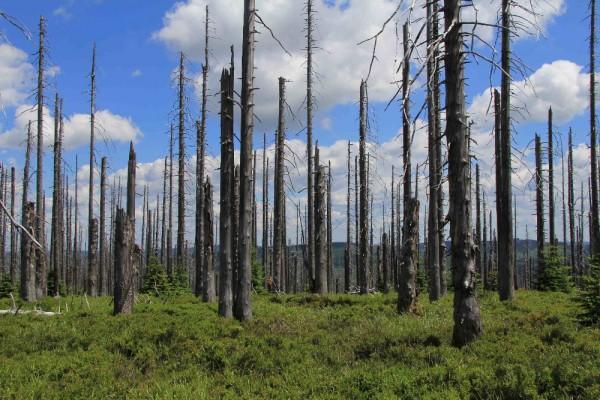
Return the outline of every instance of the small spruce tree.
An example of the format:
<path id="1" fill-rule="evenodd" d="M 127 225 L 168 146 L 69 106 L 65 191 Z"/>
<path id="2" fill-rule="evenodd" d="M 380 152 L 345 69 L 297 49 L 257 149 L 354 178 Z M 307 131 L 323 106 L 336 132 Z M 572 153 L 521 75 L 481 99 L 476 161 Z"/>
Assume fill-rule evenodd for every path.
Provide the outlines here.
<path id="1" fill-rule="evenodd" d="M 590 273 L 581 278 L 581 289 L 578 294 L 577 301 L 581 306 L 582 310 L 577 317 L 581 324 L 587 326 L 600 326 L 600 261 L 596 258 L 592 258 L 589 263 L 590 267 Z"/>

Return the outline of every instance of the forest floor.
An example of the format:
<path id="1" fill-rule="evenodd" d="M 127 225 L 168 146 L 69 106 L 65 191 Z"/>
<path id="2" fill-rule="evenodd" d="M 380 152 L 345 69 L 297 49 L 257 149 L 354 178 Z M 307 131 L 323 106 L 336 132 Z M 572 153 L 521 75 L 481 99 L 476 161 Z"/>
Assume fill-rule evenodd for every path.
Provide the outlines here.
<path id="1" fill-rule="evenodd" d="M 253 300 L 254 320 L 245 324 L 218 318 L 216 304 L 203 304 L 191 296 L 183 296 L 167 301 L 141 296 L 132 316 L 111 316 L 111 298 L 89 299 L 89 308 L 84 297 L 61 298 L 61 310 L 68 302 L 69 312 L 58 316 L 0 315 L 0 399 L 70 399 L 74 398 L 233 399 L 364 399 L 387 398 L 418 399 L 471 399 L 600 398 L 600 329 L 580 328 L 574 320 L 577 310 L 572 295 L 519 291 L 515 301 L 501 304 L 493 292 L 480 296 L 484 333 L 479 341 L 462 349 L 452 348 L 452 294 L 434 305 L 421 295 L 418 316 L 398 316 L 395 311 L 395 296 L 377 294 L 366 296 L 256 295 Z M 40 304 L 46 310 L 57 311 L 59 299 L 48 299 Z M 9 309 L 10 301 L 0 300 L 0 309 Z"/>

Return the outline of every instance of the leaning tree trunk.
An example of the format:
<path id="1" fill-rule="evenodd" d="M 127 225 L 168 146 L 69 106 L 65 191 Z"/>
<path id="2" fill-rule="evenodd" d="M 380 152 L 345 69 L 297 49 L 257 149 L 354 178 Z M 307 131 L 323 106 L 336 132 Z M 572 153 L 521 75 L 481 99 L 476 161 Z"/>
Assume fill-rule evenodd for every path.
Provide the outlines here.
<path id="1" fill-rule="evenodd" d="M 368 212 L 366 156 L 367 107 L 367 93 L 366 82 L 362 80 L 360 88 L 360 132 L 359 155 L 360 183 L 360 215 L 359 219 L 360 223 L 359 248 L 359 285 L 361 294 L 368 294 L 367 270 L 368 244 Z"/>
<path id="2" fill-rule="evenodd" d="M 36 96 L 37 102 L 37 157 L 36 180 L 36 207 L 35 230 L 37 241 L 45 247 L 45 226 L 43 184 L 44 135 L 43 130 L 44 91 L 45 83 L 44 79 L 45 61 L 45 20 L 42 15 L 39 25 L 38 75 Z M 44 249 L 36 248 L 36 255 L 37 297 L 41 298 L 47 295 L 47 261 Z"/>
<path id="3" fill-rule="evenodd" d="M 315 241 L 316 258 L 315 273 L 315 293 L 322 295 L 327 294 L 328 290 L 327 283 L 327 242 L 326 219 L 325 211 L 326 207 L 326 196 L 324 171 L 324 167 L 317 164 L 315 167 Z M 314 159 L 315 163 L 319 163 L 319 150 L 316 146 Z"/>
<path id="4" fill-rule="evenodd" d="M 95 160 L 94 155 L 95 147 L 95 101 L 96 77 L 95 73 L 96 63 L 96 46 L 94 42 L 93 48 L 92 63 L 90 79 L 91 81 L 90 106 L 90 136 L 89 159 L 89 172 L 88 195 L 88 289 L 89 295 L 94 297 L 98 295 L 97 279 L 98 273 L 97 247 L 98 243 L 97 238 L 97 219 L 95 231 L 92 229 L 94 217 L 93 209 L 94 197 L 94 174 Z"/>
<path id="5" fill-rule="evenodd" d="M 233 252 L 233 236 L 232 232 L 234 215 L 232 211 L 232 202 L 234 190 L 234 145 L 233 141 L 234 105 L 233 100 L 234 93 L 228 69 L 223 69 L 221 77 L 221 139 L 220 184 L 219 253 L 220 266 L 219 277 L 219 303 L 218 310 L 220 316 L 228 318 L 233 316 L 232 272 Z"/>
<path id="6" fill-rule="evenodd" d="M 541 142 L 540 138 L 536 133 L 535 140 L 535 148 L 536 170 L 535 174 L 536 192 L 537 239 L 537 269 L 538 285 L 539 283 L 539 278 L 544 272 L 544 242 L 545 238 L 544 219 L 544 209 L 542 165 Z"/>
<path id="7" fill-rule="evenodd" d="M 212 186 L 209 178 L 207 177 L 205 182 L 204 199 L 204 203 L 203 240 L 204 247 L 203 252 L 204 259 L 202 275 L 196 279 L 203 279 L 203 289 L 202 298 L 204 302 L 212 302 L 216 299 L 215 287 L 214 264 L 213 266 L 214 252 L 213 225 L 213 207 Z"/>
<path id="8" fill-rule="evenodd" d="M 596 35 L 595 31 L 596 11 L 596 0 L 591 0 L 590 4 L 591 8 L 590 25 L 590 84 L 589 88 L 590 98 L 590 155 L 591 177 L 591 202 L 590 206 L 591 216 L 591 229 L 592 237 L 590 238 L 591 244 L 592 255 L 597 257 L 600 256 L 600 225 L 598 213 L 599 202 L 598 199 L 598 167 L 597 152 L 596 107 L 595 60 L 595 43 Z"/>
<path id="9" fill-rule="evenodd" d="M 285 78 L 279 77 L 279 104 L 278 125 L 276 141 L 275 167 L 274 176 L 274 223 L 273 232 L 274 236 L 273 241 L 273 277 L 276 290 L 280 291 L 284 287 L 282 278 L 283 274 L 284 255 L 283 252 L 285 244 L 283 241 L 284 227 L 285 224 L 283 212 L 284 204 L 284 181 L 283 177 L 284 171 L 285 122 Z"/>
<path id="10" fill-rule="evenodd" d="M 185 92 L 185 85 L 184 55 L 180 52 L 180 59 L 178 75 L 178 114 L 179 118 L 178 127 L 178 142 L 179 146 L 178 163 L 178 187 L 177 220 L 178 224 L 177 231 L 176 256 L 176 268 L 180 269 L 184 268 L 185 255 L 184 251 L 185 241 Z"/>
<path id="11" fill-rule="evenodd" d="M 446 138 L 449 145 L 448 158 L 448 180 L 450 191 L 450 210 L 449 214 L 451 238 L 451 262 L 454 273 L 454 321 L 453 344 L 460 347 L 478 338 L 482 331 L 479 306 L 475 294 L 474 247 L 471 230 L 471 194 L 469 177 L 467 131 L 464 86 L 464 59 L 460 12 L 461 0 L 445 0 L 443 9 L 445 18 L 446 34 L 444 41 L 445 48 L 446 104 Z"/>

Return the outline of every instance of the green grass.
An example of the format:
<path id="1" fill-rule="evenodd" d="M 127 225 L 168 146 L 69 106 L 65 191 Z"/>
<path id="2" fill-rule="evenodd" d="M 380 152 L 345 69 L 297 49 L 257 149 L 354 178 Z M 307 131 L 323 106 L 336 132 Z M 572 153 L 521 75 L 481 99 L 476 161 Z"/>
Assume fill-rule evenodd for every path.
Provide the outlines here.
<path id="1" fill-rule="evenodd" d="M 111 298 L 90 299 L 90 311 L 82 298 L 62 298 L 61 303 L 69 302 L 69 312 L 57 317 L 17 316 L 0 316 L 0 398 L 64 399 L 68 398 L 241 399 L 259 398 L 278 399 L 394 399 L 473 399 L 600 398 L 600 329 L 580 328 L 573 320 L 578 311 L 570 295 L 519 291 L 515 302 L 502 304 L 492 292 L 481 298 L 484 332 L 481 340 L 460 350 L 450 346 L 452 327 L 452 296 L 434 305 L 421 297 L 419 316 L 398 316 L 395 312 L 395 297 L 391 295 L 313 297 L 309 295 L 279 296 L 262 295 L 254 298 L 254 321 L 244 324 L 218 318 L 215 304 L 205 305 L 190 296 L 177 298 L 168 303 L 145 297 L 136 306 L 133 316 L 111 316 Z M 46 309 L 57 310 L 57 299 L 47 299 L 41 305 Z M 1 300 L 0 308 L 8 308 L 10 302 Z"/>

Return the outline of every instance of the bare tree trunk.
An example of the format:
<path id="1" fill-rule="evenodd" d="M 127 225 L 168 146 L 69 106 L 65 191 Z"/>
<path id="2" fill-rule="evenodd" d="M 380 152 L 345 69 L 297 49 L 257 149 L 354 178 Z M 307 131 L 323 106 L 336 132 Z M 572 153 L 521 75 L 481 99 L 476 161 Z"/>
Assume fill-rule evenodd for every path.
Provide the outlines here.
<path id="1" fill-rule="evenodd" d="M 203 235 L 205 231 L 203 226 L 205 213 L 204 206 L 204 189 L 205 147 L 207 108 L 207 93 L 209 64 L 208 55 L 209 49 L 208 45 L 209 39 L 209 9 L 207 4 L 205 10 L 205 26 L 204 63 L 202 67 L 202 80 L 201 119 L 196 126 L 197 130 L 196 179 L 196 208 L 195 231 L 195 250 L 196 254 L 195 261 L 196 278 L 195 287 L 195 294 L 204 298 L 211 298 L 207 301 L 213 301 L 214 293 L 214 282 L 212 288 L 204 289 L 203 286 L 205 273 L 204 272 L 204 261 L 202 255 L 205 248 Z M 210 293 L 212 289 L 212 297 Z"/>
<path id="2" fill-rule="evenodd" d="M 475 262 L 476 264 L 476 272 L 482 276 L 482 267 L 481 250 L 482 246 L 481 229 L 481 197 L 480 174 L 479 162 L 476 166 L 476 192 L 475 190 L 476 197 L 476 228 L 475 232 L 476 258 Z"/>
<path id="3" fill-rule="evenodd" d="M 80 242 L 79 241 L 79 234 L 78 191 L 78 157 L 76 153 L 75 172 L 75 185 L 74 208 L 74 220 L 73 243 L 73 262 L 72 285 L 72 289 L 74 293 L 79 293 L 79 280 L 80 276 L 79 253 L 78 251 Z"/>
<path id="4" fill-rule="evenodd" d="M 255 149 L 253 153 L 252 182 L 252 236 L 252 246 L 253 250 L 254 258 L 258 257 L 257 238 L 257 210 L 256 193 L 257 171 L 257 152 Z"/>
<path id="5" fill-rule="evenodd" d="M 351 197 L 351 142 L 348 141 L 347 170 L 347 193 L 346 216 L 346 245 L 344 257 L 344 293 L 350 293 L 351 269 L 351 241 L 352 243 L 351 234 L 351 203 L 350 205 Z"/>
<path id="6" fill-rule="evenodd" d="M 10 252 L 11 256 L 10 261 L 10 269 L 9 267 L 11 282 L 14 288 L 17 284 L 17 241 L 16 230 L 14 225 L 12 223 L 10 233 Z M 14 218 L 16 210 L 16 184 L 15 167 L 11 167 L 11 214 Z"/>
<path id="7" fill-rule="evenodd" d="M 384 293 L 388 293 L 390 289 L 390 260 L 389 256 L 390 251 L 388 235 L 384 230 L 382 237 L 382 266 L 383 284 L 382 288 Z"/>
<path id="8" fill-rule="evenodd" d="M 216 297 L 215 288 L 215 281 L 213 260 L 214 258 L 213 221 L 213 207 L 212 186 L 209 178 L 207 177 L 205 182 L 204 199 L 205 204 L 203 208 L 204 212 L 204 220 L 203 224 L 204 232 L 204 238 L 203 242 L 204 246 L 204 259 L 203 272 L 202 276 L 196 279 L 203 279 L 203 294 L 202 292 L 203 301 L 208 302 L 214 302 Z"/>
<path id="9" fill-rule="evenodd" d="M 429 170 L 429 201 L 427 253 L 429 273 L 429 297 L 430 301 L 437 301 L 441 296 L 440 263 L 439 257 L 440 253 L 439 230 L 439 223 L 437 214 L 438 204 L 438 192 L 440 189 L 440 183 L 438 180 L 438 167 L 436 153 L 439 144 L 436 122 L 437 106 L 435 102 L 434 93 L 435 77 L 437 74 L 437 63 L 435 59 L 437 51 L 432 44 L 435 39 L 433 29 L 433 19 L 437 19 L 437 1 L 427 3 L 427 33 L 428 51 L 427 74 L 428 81 L 427 92 L 428 118 L 428 148 Z M 392 189 L 392 204 L 393 202 L 393 187 Z"/>
<path id="10" fill-rule="evenodd" d="M 106 240 L 106 189 L 107 185 L 106 181 L 107 157 L 102 157 L 101 162 L 100 189 L 100 204 L 99 208 L 100 216 L 99 247 L 99 276 L 98 274 L 99 282 L 99 295 L 105 295 L 108 293 L 107 286 L 108 279 L 107 272 L 107 252 L 105 240 Z"/>
<path id="11" fill-rule="evenodd" d="M 180 268 L 184 267 L 185 255 L 184 251 L 185 239 L 185 92 L 185 80 L 184 57 L 183 53 L 180 53 L 180 59 L 178 77 L 179 82 L 178 91 L 178 113 L 179 117 L 178 130 L 178 142 L 179 146 L 178 159 L 178 207 L 177 220 L 178 224 L 177 233 L 176 256 L 176 267 Z"/>
<path id="12" fill-rule="evenodd" d="M 562 188 L 561 192 L 562 200 L 562 223 L 563 233 L 562 237 L 563 245 L 563 255 L 565 263 L 569 263 L 567 251 L 567 208 L 565 198 L 566 189 L 565 184 L 565 157 L 562 133 L 561 138 L 560 144 L 561 150 L 561 184 Z"/>
<path id="13" fill-rule="evenodd" d="M 418 214 L 419 204 L 418 200 L 414 198 L 410 198 L 405 204 L 404 209 L 403 234 L 403 244 L 401 258 L 401 264 L 398 291 L 398 301 L 397 305 L 398 313 L 414 313 L 416 310 L 416 287 L 417 257 L 418 235 Z"/>
<path id="14" fill-rule="evenodd" d="M 93 207 L 94 199 L 94 176 L 95 160 L 94 156 L 95 146 L 95 101 L 96 77 L 95 73 L 96 61 L 96 46 L 94 42 L 93 48 L 92 63 L 90 79 L 91 81 L 90 106 L 90 136 L 89 159 L 88 207 L 88 291 L 90 295 L 94 297 L 98 295 L 97 278 L 98 273 L 97 254 L 97 248 L 91 248 L 98 245 L 97 238 L 93 238 L 92 220 L 94 219 Z M 95 235 L 97 236 L 97 224 Z"/>
<path id="15" fill-rule="evenodd" d="M 483 192 L 482 200 L 483 222 L 483 258 L 482 263 L 481 278 L 483 285 L 484 290 L 488 290 L 488 284 L 487 279 L 488 275 L 487 271 L 488 249 L 487 221 L 487 212 L 486 207 L 485 192 Z"/>
<path id="16" fill-rule="evenodd" d="M 327 178 L 327 203 L 326 207 L 327 219 L 327 274 L 328 272 L 327 280 L 327 286 L 329 292 L 336 292 L 334 284 L 334 273 L 332 255 L 332 215 L 331 192 L 331 161 L 328 161 Z"/>
<path id="17" fill-rule="evenodd" d="M 130 143 L 130 147 L 128 165 L 127 193 L 127 215 L 133 223 L 132 231 L 133 229 L 133 235 L 132 237 L 135 242 L 135 207 L 136 185 L 136 154 L 132 143 Z"/>
<path id="18" fill-rule="evenodd" d="M 359 188 L 358 157 L 359 156 L 355 155 L 354 160 L 354 175 L 355 185 L 354 189 L 355 193 L 355 250 L 356 287 L 360 287 L 361 262 L 360 261 L 360 234 L 361 236 L 359 225 L 359 195 L 360 191 Z"/>
<path id="19" fill-rule="evenodd" d="M 58 295 L 61 281 L 60 276 L 60 271 L 63 267 L 62 262 L 62 238 L 63 234 L 62 225 L 62 206 L 63 202 L 62 195 L 63 192 L 61 171 L 62 165 L 62 137 L 63 133 L 62 110 L 62 103 L 57 94 L 55 98 L 55 126 L 54 149 L 54 177 L 53 192 L 52 215 L 51 244 L 53 278 L 54 282 L 53 291 L 52 295 Z"/>
<path id="20" fill-rule="evenodd" d="M 362 81 L 360 89 L 360 132 L 359 155 L 360 181 L 360 222 L 359 255 L 359 266 L 360 276 L 359 285 L 361 294 L 368 294 L 368 289 L 367 274 L 368 268 L 367 264 L 368 252 L 368 204 L 366 158 L 367 104 L 367 93 L 366 82 Z"/>
<path id="21" fill-rule="evenodd" d="M 536 204 L 537 226 L 537 269 L 538 285 L 539 283 L 539 277 L 544 273 L 544 242 L 545 238 L 544 221 L 544 206 L 542 166 L 541 142 L 540 138 L 536 133 L 535 140 L 536 176 L 535 174 L 536 190 Z"/>
<path id="22" fill-rule="evenodd" d="M 35 255 L 33 242 L 27 235 L 23 234 L 21 237 L 21 289 L 20 296 L 25 300 L 31 302 L 36 300 L 35 273 Z M 34 234 L 35 206 L 33 202 L 26 202 L 26 199 L 22 214 L 22 226 L 33 235 Z"/>
<path id="23" fill-rule="evenodd" d="M 235 191 L 234 184 L 234 145 L 233 140 L 234 106 L 233 99 L 234 91 L 231 85 L 230 71 L 223 69 L 221 77 L 221 130 L 220 191 L 220 216 L 219 221 L 220 225 L 219 252 L 220 265 L 219 280 L 219 315 L 226 318 L 231 318 L 233 314 L 232 273 L 233 254 L 235 247 L 233 247 L 233 228 L 236 215 L 233 211 L 232 199 Z"/>
<path id="24" fill-rule="evenodd" d="M 467 126 L 465 109 L 463 40 L 461 35 L 460 0 L 444 0 L 444 11 L 446 34 L 444 41 L 445 47 L 446 93 L 446 136 L 449 146 L 448 161 L 448 179 L 450 191 L 450 202 L 451 258 L 454 274 L 454 324 L 453 341 L 454 345 L 461 347 L 478 338 L 482 331 L 479 306 L 475 294 L 474 248 L 471 230 L 471 195 L 468 162 Z"/>
<path id="25" fill-rule="evenodd" d="M 549 219 L 549 243 L 552 248 L 555 244 L 556 239 L 555 230 L 555 218 L 554 195 L 554 178 L 553 163 L 554 155 L 553 144 L 554 140 L 553 135 L 553 114 L 551 106 L 548 111 L 548 141 L 547 145 L 548 153 L 548 197 Z"/>
<path id="26" fill-rule="evenodd" d="M 308 265 L 310 273 L 311 288 L 315 286 L 315 242 L 314 189 L 313 152 L 313 97 L 312 90 L 313 76 L 312 61 L 314 40 L 312 36 L 313 32 L 313 21 L 314 13 L 312 0 L 306 0 L 306 26 L 307 52 L 306 73 L 307 77 L 306 98 L 306 105 L 307 119 L 306 123 L 307 137 L 307 157 L 308 161 L 307 184 L 308 210 L 308 222 L 307 226 L 308 236 Z"/>
<path id="27" fill-rule="evenodd" d="M 160 260 L 161 264 L 166 265 L 166 249 L 167 227 L 167 192 L 168 170 L 168 159 L 166 156 L 164 160 L 163 179 L 163 193 L 161 230 L 160 249 Z"/>
<path id="28" fill-rule="evenodd" d="M 240 202 L 239 193 L 240 186 L 239 165 L 234 166 L 233 184 L 232 207 L 231 215 L 232 221 L 232 274 L 233 288 L 234 314 L 235 316 L 236 299 L 239 292 L 239 219 L 240 210 L 239 206 Z M 268 233 L 268 226 L 267 231 Z"/>
<path id="29" fill-rule="evenodd" d="M 284 203 L 284 181 L 283 177 L 284 171 L 285 122 L 285 78 L 279 77 L 279 105 L 278 130 L 277 128 L 274 180 L 274 226 L 273 231 L 274 235 L 273 246 L 273 277 L 276 290 L 282 290 L 283 286 L 283 252 L 285 244 L 283 241 L 284 219 L 283 211 Z"/>
<path id="30" fill-rule="evenodd" d="M 397 286 L 397 279 L 396 275 L 397 269 L 396 267 L 397 263 L 396 240 L 396 219 L 395 212 L 396 208 L 395 203 L 395 172 L 394 165 L 392 165 L 392 171 L 391 194 L 391 218 L 390 241 L 390 273 L 389 280 L 394 284 L 394 288 L 398 287 Z"/>
<path id="31" fill-rule="evenodd" d="M 568 202 L 569 224 L 570 250 L 570 264 L 572 267 L 572 275 L 577 277 L 578 271 L 575 255 L 575 208 L 573 167 L 573 153 L 572 130 L 569 130 L 568 145 L 568 160 L 567 171 L 568 177 Z"/>
<path id="32" fill-rule="evenodd" d="M 116 218 L 115 237 L 114 249 L 115 253 L 114 270 L 115 274 L 114 297 L 114 314 L 131 314 L 133 310 L 134 296 L 134 274 L 132 262 L 133 251 L 132 247 L 134 231 L 133 228 L 133 222 L 122 208 L 117 210 Z"/>
<path id="33" fill-rule="evenodd" d="M 263 176 L 262 189 L 262 261 L 266 276 L 272 279 L 272 272 L 268 270 L 269 261 L 268 252 L 268 181 L 268 159 L 266 154 L 267 150 L 266 137 L 266 132 L 263 135 L 263 163 L 262 178 Z"/>
<path id="34" fill-rule="evenodd" d="M 315 277 L 315 288 L 314 293 L 322 295 L 327 294 L 328 290 L 327 281 L 327 245 L 326 218 L 325 211 L 326 207 L 324 173 L 324 168 L 318 164 L 319 160 L 319 150 L 316 146 L 314 155 L 315 167 L 315 243 L 316 254 Z"/>
<path id="35" fill-rule="evenodd" d="M 172 253 L 173 246 L 172 242 L 173 224 L 173 155 L 174 140 L 173 129 L 173 125 L 171 125 L 170 130 L 169 159 L 169 194 L 168 217 L 167 244 L 166 242 L 166 256 L 167 272 L 170 277 L 173 277 L 174 271 Z"/>
<path id="36" fill-rule="evenodd" d="M 590 207 L 591 211 L 591 228 L 592 236 L 590 239 L 592 251 L 592 255 L 597 257 L 600 256 L 600 225 L 598 213 L 598 168 L 597 151 L 596 108 L 595 55 L 596 29 L 595 27 L 596 17 L 596 0 L 591 0 L 590 5 L 591 9 L 590 24 L 590 84 L 589 88 L 590 92 L 590 155 L 591 177 L 591 190 L 592 194 Z"/>
<path id="37" fill-rule="evenodd" d="M 44 208 L 43 183 L 44 136 L 43 130 L 44 90 L 45 83 L 44 79 L 45 63 L 45 20 L 42 15 L 39 22 L 39 39 L 38 62 L 38 75 L 36 96 L 37 102 L 37 156 L 36 179 L 36 213 L 35 226 L 36 238 L 38 242 L 45 246 L 45 217 L 43 213 Z M 45 253 L 40 249 L 36 249 L 36 253 L 37 297 L 40 298 L 47 296 L 47 262 Z"/>

